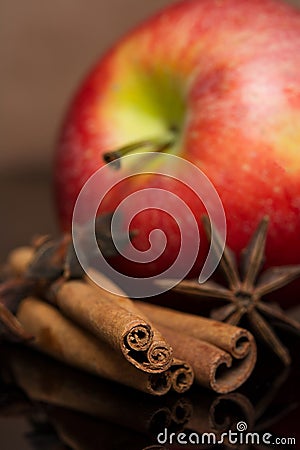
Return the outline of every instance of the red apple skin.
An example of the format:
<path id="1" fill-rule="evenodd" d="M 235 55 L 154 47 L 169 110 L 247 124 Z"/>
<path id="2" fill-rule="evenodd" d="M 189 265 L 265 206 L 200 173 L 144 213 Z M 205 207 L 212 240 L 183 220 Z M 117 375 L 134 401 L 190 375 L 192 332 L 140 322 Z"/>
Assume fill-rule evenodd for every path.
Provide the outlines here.
<path id="1" fill-rule="evenodd" d="M 158 124 L 152 125 L 153 118 L 161 122 L 162 137 L 174 123 L 180 130 L 180 137 L 173 153 L 197 165 L 212 181 L 222 200 L 227 220 L 227 244 L 238 254 L 247 242 L 262 216 L 269 215 L 270 222 L 266 253 L 268 266 L 300 263 L 300 11 L 286 4 L 273 0 L 190 0 L 170 6 L 129 33 L 104 55 L 84 81 L 71 104 L 62 129 L 55 161 L 55 181 L 57 205 L 61 226 L 64 230 L 70 230 L 73 208 L 80 189 L 92 174 L 104 164 L 102 154 L 144 138 L 157 137 Z M 138 249 L 147 249 L 149 232 L 153 228 L 163 228 L 171 244 L 156 264 L 126 264 L 126 271 L 137 276 L 149 276 L 166 267 L 174 258 L 174 249 L 178 248 L 180 236 L 172 218 L 164 214 L 148 212 L 137 216 L 131 225 L 140 232 L 133 242 Z M 163 187 L 177 192 L 191 208 L 198 220 L 203 209 L 189 191 L 168 183 Z M 113 208 L 127 194 L 141 187 L 157 186 L 157 182 L 148 178 L 138 185 L 132 185 L 112 197 L 104 209 Z M 183 104 L 184 113 L 174 117 L 167 111 L 173 100 Z M 199 273 L 203 254 L 198 259 L 191 275 Z M 164 89 L 170 85 L 168 96 L 164 99 Z M 154 104 L 148 106 L 149 96 Z M 160 107 L 166 100 L 166 109 Z"/>

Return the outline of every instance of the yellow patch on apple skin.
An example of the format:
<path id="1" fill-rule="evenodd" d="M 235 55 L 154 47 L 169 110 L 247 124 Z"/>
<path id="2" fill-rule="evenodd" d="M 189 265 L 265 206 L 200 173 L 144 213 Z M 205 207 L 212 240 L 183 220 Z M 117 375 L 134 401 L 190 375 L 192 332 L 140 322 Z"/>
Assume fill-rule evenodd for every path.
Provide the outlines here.
<path id="1" fill-rule="evenodd" d="M 122 73 L 122 77 L 118 76 L 117 82 L 113 80 L 106 92 L 105 98 L 101 105 L 99 112 L 99 116 L 105 117 L 105 121 L 110 124 L 110 129 L 115 137 L 117 145 L 123 145 L 134 142 L 138 142 L 147 139 L 153 139 L 160 138 L 167 139 L 172 136 L 172 128 L 180 128 L 184 119 L 185 111 L 185 102 L 180 81 L 170 75 L 162 70 L 153 70 L 153 73 L 148 74 L 146 70 L 140 67 L 135 70 L 132 67 L 120 69 L 118 73 Z"/>
<path id="2" fill-rule="evenodd" d="M 294 112 L 288 113 L 284 119 L 279 122 L 274 131 L 269 138 L 271 142 L 279 165 L 290 175 L 295 175 L 299 176 L 300 166 L 300 120 L 299 113 Z"/>

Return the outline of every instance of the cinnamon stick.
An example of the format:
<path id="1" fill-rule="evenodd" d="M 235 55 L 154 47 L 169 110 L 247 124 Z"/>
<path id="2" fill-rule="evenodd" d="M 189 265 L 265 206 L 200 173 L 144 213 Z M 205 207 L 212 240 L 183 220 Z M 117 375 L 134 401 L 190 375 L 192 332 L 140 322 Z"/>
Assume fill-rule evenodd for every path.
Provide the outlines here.
<path id="1" fill-rule="evenodd" d="M 148 321 L 148 320 L 138 307 L 135 301 L 132 300 L 127 297 L 124 291 L 111 280 L 101 273 L 93 269 L 89 272 L 93 279 L 89 276 L 85 276 L 85 281 L 97 291 L 101 297 L 118 304 L 129 311 L 142 317 Z M 194 381 L 194 374 L 192 366 L 184 359 L 174 358 L 171 366 L 169 372 L 172 378 L 172 388 L 178 393 L 183 393 L 190 389 Z M 155 333 L 158 333 L 157 328 L 154 326 Z M 101 287 L 105 285 L 105 289 Z"/>
<path id="2" fill-rule="evenodd" d="M 27 333 L 35 337 L 30 344 L 41 351 L 50 355 L 59 360 L 92 373 L 148 393 L 155 395 L 162 395 L 169 391 L 172 385 L 171 375 L 167 372 L 163 372 L 158 374 L 148 374 L 136 369 L 124 358 L 122 354 L 115 351 L 106 343 L 98 339 L 72 322 L 61 314 L 56 308 L 36 298 L 30 297 L 22 301 L 16 314 L 17 318 Z"/>
<path id="3" fill-rule="evenodd" d="M 144 318 L 147 322 L 148 320 L 138 307 L 136 303 L 127 297 L 125 293 L 109 279 L 101 273 L 91 269 L 90 273 L 94 276 L 92 280 L 89 276 L 85 277 L 87 284 L 96 290 L 101 298 L 106 300 L 114 304 L 118 304 L 134 314 Z M 175 357 L 169 370 L 172 378 L 172 389 L 181 394 L 189 390 L 193 383 L 194 379 L 194 375 L 192 366 L 185 359 L 181 360 Z M 156 337 L 159 333 L 156 327 L 154 327 Z M 106 289 L 100 287 L 105 285 Z M 93 280 L 97 280 L 98 284 Z"/>
<path id="4" fill-rule="evenodd" d="M 163 336 L 146 321 L 140 316 L 126 308 L 123 308 L 123 303 L 112 298 L 108 298 L 83 281 L 69 281 L 58 285 L 55 290 L 54 303 L 64 314 L 99 338 L 103 340 L 113 347 L 117 351 L 121 351 L 126 358 L 137 368 L 149 373 L 158 373 L 164 371 L 170 367 L 172 362 L 172 349 Z M 125 305 L 126 299 L 121 299 Z"/>
<path id="5" fill-rule="evenodd" d="M 233 358 L 243 359 L 251 352 L 255 363 L 255 354 L 256 356 L 254 338 L 250 332 L 244 329 L 211 319 L 179 311 L 174 310 L 156 305 L 139 301 L 136 301 L 136 306 L 151 320 L 163 326 L 167 326 L 171 327 L 175 330 L 185 333 L 197 339 L 199 339 L 214 345 L 231 354 Z"/>

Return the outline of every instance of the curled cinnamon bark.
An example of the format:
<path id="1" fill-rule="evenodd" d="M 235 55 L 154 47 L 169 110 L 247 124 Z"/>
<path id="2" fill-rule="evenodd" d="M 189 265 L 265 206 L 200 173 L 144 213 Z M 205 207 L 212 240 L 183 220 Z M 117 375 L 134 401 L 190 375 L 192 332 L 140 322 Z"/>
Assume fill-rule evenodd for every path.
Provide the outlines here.
<path id="1" fill-rule="evenodd" d="M 83 281 L 68 281 L 57 286 L 53 297 L 55 305 L 67 316 L 99 338 L 103 340 L 113 347 L 117 351 L 121 351 L 126 358 L 137 368 L 149 373 L 158 373 L 166 370 L 171 366 L 172 360 L 172 349 L 163 336 L 158 331 L 154 331 L 150 324 L 134 312 L 124 308 L 120 304 L 116 299 L 107 297 Z"/>
<path id="2" fill-rule="evenodd" d="M 183 354 L 185 359 L 191 363 L 195 373 L 195 379 L 199 384 L 209 387 L 219 393 L 228 393 L 238 388 L 250 377 L 256 362 L 256 345 L 253 336 L 247 330 L 201 317 L 142 302 L 135 302 L 144 314 L 159 327 L 173 347 L 175 354 L 181 358 Z M 180 331 L 180 339 L 177 338 Z"/>
<path id="3" fill-rule="evenodd" d="M 184 360 L 180 360 L 176 358 L 173 361 L 169 371 L 171 373 L 172 385 L 174 391 L 181 394 L 189 390 L 192 385 L 194 381 L 194 371 L 191 365 Z"/>

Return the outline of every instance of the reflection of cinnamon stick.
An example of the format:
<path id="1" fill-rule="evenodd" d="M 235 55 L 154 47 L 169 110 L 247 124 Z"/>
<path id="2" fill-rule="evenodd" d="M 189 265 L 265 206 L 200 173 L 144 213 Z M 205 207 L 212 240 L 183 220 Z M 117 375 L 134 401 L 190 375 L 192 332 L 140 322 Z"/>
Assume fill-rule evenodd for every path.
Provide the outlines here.
<path id="1" fill-rule="evenodd" d="M 27 349 L 22 349 L 10 346 L 2 351 L 1 356 L 4 360 L 4 373 L 10 373 L 10 376 L 6 375 L 5 379 L 15 382 L 23 389 L 30 399 L 35 400 L 34 404 L 47 404 L 43 408 L 50 418 L 53 418 L 53 411 L 60 410 L 72 415 L 72 411 L 63 410 L 62 407 L 88 414 L 88 417 L 81 415 L 87 423 L 96 423 L 90 416 L 100 418 L 101 422 L 97 422 L 101 427 L 102 420 L 116 424 L 119 429 L 127 428 L 156 437 L 158 433 L 167 428 L 169 435 L 174 431 L 196 432 L 200 434 L 214 431 L 218 437 L 222 433 L 234 428 L 237 422 L 241 420 L 245 421 L 251 430 L 254 417 L 254 409 L 248 399 L 239 393 L 235 393 L 216 397 L 204 390 L 194 389 L 190 396 L 190 400 L 184 397 L 147 398 L 140 394 L 134 397 L 128 389 L 115 386 L 111 383 L 102 381 L 83 372 L 77 371 Z M 96 442 L 99 428 L 95 428 L 95 434 L 90 435 L 91 442 Z M 172 421 L 178 424 L 178 428 L 173 426 Z M 82 444 L 90 441 L 83 439 Z M 77 433 L 71 434 L 74 438 Z"/>
<path id="2" fill-rule="evenodd" d="M 190 402 L 184 402 L 181 398 L 173 397 L 167 399 L 163 397 L 157 398 L 147 396 L 142 393 L 133 394 L 131 389 L 116 384 L 90 375 L 60 363 L 46 356 L 27 348 L 19 348 L 15 345 L 1 350 L 1 356 L 5 362 L 1 369 L 6 374 L 6 380 L 15 384 L 24 391 L 31 400 L 42 402 L 79 411 L 88 415 L 112 422 L 140 432 L 155 434 L 173 422 L 177 425 L 184 424 L 191 415 L 191 407 Z"/>
<path id="3" fill-rule="evenodd" d="M 141 450 L 167 450 L 166 447 L 164 447 L 160 445 L 150 445 L 152 446 L 145 447 Z"/>
<path id="4" fill-rule="evenodd" d="M 121 449 L 140 450 L 149 444 L 150 438 L 140 433 L 134 432 L 124 427 L 112 423 L 99 421 L 80 413 L 56 407 L 47 411 L 47 415 L 54 427 L 61 440 L 74 450 L 100 450 L 98 449 L 112 450 Z"/>
<path id="5" fill-rule="evenodd" d="M 229 430 L 233 430 L 238 421 L 245 421 L 250 428 L 254 422 L 255 412 L 253 406 L 247 397 L 239 393 L 233 393 L 217 396 L 218 397 L 205 395 L 200 390 L 194 390 L 191 400 L 193 407 L 193 413 L 190 419 L 186 425 L 185 429 L 200 434 L 212 431 L 219 436 L 223 433 Z"/>
<path id="6" fill-rule="evenodd" d="M 138 368 L 146 372 L 153 373 L 164 371 L 170 367 L 172 360 L 172 350 L 161 334 L 153 329 L 145 320 L 134 313 L 122 307 L 119 302 L 113 300 L 102 295 L 86 283 L 82 281 L 71 281 L 60 284 L 55 290 L 55 304 L 71 319 L 113 347 L 117 351 L 121 351 L 130 362 Z"/>
<path id="7" fill-rule="evenodd" d="M 211 425 L 214 430 L 219 433 L 222 433 L 226 431 L 236 429 L 236 424 L 241 421 L 243 421 L 248 424 L 248 429 L 251 430 L 254 424 L 255 418 L 255 411 L 253 405 L 247 397 L 240 393 L 236 392 L 220 396 L 214 399 L 210 408 Z"/>
<path id="8" fill-rule="evenodd" d="M 164 394 L 171 388 L 172 382 L 170 374 L 167 371 L 159 374 L 148 374 L 136 369 L 125 359 L 121 353 L 117 353 L 108 345 L 77 326 L 69 320 L 61 315 L 61 313 L 53 307 L 35 298 L 26 298 L 21 304 L 17 312 L 17 318 L 26 331 L 35 337 L 32 343 L 38 349 L 58 359 L 67 363 L 103 377 L 135 388 L 142 391 L 156 395 L 160 395 Z"/>

